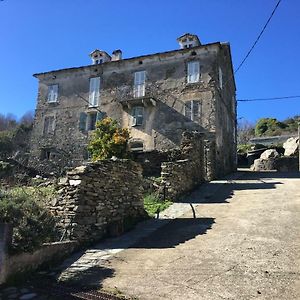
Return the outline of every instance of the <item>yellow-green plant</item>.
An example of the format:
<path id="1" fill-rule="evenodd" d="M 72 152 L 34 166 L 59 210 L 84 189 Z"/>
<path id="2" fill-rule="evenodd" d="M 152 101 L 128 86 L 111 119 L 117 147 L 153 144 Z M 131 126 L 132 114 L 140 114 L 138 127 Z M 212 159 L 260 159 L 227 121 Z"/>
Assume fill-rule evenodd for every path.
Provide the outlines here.
<path id="1" fill-rule="evenodd" d="M 110 158 L 113 156 L 120 158 L 126 158 L 128 153 L 127 149 L 129 137 L 129 133 L 128 129 L 122 128 L 119 127 L 117 122 L 107 117 L 100 121 L 97 121 L 95 130 L 92 135 L 91 139 L 88 146 L 88 150 L 91 154 L 93 161 L 101 160 Z"/>

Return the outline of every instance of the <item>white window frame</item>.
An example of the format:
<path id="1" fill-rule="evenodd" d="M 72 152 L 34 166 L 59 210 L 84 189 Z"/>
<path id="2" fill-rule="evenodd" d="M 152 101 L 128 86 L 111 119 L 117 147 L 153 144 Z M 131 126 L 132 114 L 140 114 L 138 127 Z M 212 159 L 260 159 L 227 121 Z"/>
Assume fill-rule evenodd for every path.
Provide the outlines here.
<path id="1" fill-rule="evenodd" d="M 132 109 L 132 127 L 137 126 L 142 126 L 144 121 L 144 107 L 142 106 L 134 106 Z"/>
<path id="2" fill-rule="evenodd" d="M 221 90 L 223 87 L 223 75 L 221 67 L 219 67 L 218 70 L 220 71 L 218 73 L 219 77 L 218 75 L 219 79 L 219 86 Z"/>
<path id="3" fill-rule="evenodd" d="M 134 98 L 144 97 L 145 95 L 145 89 L 146 75 L 146 71 L 139 71 L 134 73 L 134 85 L 133 94 Z"/>
<path id="4" fill-rule="evenodd" d="M 200 78 L 200 62 L 198 61 L 191 61 L 187 63 L 187 83 L 194 83 L 199 82 Z"/>
<path id="5" fill-rule="evenodd" d="M 89 107 L 95 107 L 99 106 L 100 92 L 100 77 L 91 77 L 89 83 L 90 83 L 89 88 Z"/>
<path id="6" fill-rule="evenodd" d="M 184 111 L 184 115 L 187 117 L 192 121 L 198 121 L 200 117 L 201 113 L 201 101 L 199 100 L 191 100 L 186 102 L 185 101 Z M 189 105 L 190 103 L 190 107 L 188 107 Z"/>
<path id="7" fill-rule="evenodd" d="M 53 84 L 48 86 L 48 91 L 47 102 L 49 103 L 53 103 L 57 102 L 58 98 L 58 84 Z"/>

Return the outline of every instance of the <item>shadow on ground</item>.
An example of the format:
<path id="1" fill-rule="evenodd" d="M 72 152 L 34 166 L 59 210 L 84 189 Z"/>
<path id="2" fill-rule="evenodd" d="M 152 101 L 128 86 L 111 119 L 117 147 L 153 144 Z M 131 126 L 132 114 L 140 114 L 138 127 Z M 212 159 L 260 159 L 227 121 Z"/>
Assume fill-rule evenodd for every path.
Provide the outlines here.
<path id="1" fill-rule="evenodd" d="M 146 249 L 165 248 L 173 248 L 194 238 L 199 235 L 206 234 L 207 231 L 213 227 L 211 226 L 215 223 L 214 218 L 179 218 L 173 220 L 148 236 L 142 239 L 138 242 L 129 248 L 142 248 Z"/>
<path id="2" fill-rule="evenodd" d="M 195 189 L 188 195 L 183 197 L 176 201 L 178 203 L 205 204 L 228 203 L 235 191 L 244 190 L 261 190 L 276 189 L 276 185 L 283 184 L 282 182 L 277 179 L 292 178 L 300 178 L 300 173 L 290 173 L 268 172 L 261 172 L 239 171 L 237 174 L 237 180 L 245 181 L 243 180 L 249 180 L 250 182 L 245 183 L 241 182 L 237 182 L 234 180 L 229 180 L 223 183 L 222 180 L 207 183 L 203 184 Z"/>

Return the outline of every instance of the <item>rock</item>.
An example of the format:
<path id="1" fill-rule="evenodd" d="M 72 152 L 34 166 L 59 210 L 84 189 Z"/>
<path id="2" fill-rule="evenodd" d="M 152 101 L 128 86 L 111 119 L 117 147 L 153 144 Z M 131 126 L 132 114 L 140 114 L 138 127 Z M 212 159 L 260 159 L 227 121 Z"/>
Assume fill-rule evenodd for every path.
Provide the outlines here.
<path id="1" fill-rule="evenodd" d="M 30 294 L 25 294 L 20 297 L 19 299 L 22 300 L 27 300 L 32 299 L 38 295 L 35 293 L 28 293 Z"/>
<path id="2" fill-rule="evenodd" d="M 259 171 L 274 170 L 276 169 L 274 165 L 275 163 L 275 159 L 273 158 L 267 159 L 263 159 L 259 158 L 259 159 L 254 160 L 254 162 L 250 169 L 253 171 Z"/>
<path id="3" fill-rule="evenodd" d="M 81 182 L 81 180 L 69 180 L 69 184 L 72 186 L 76 186 L 80 184 Z"/>
<path id="4" fill-rule="evenodd" d="M 283 145 L 284 150 L 285 148 L 284 156 L 292 156 L 297 154 L 298 153 L 299 145 L 299 139 L 296 137 L 290 137 Z"/>
<path id="5" fill-rule="evenodd" d="M 274 149 L 270 149 L 265 151 L 261 154 L 260 159 L 264 159 L 275 158 L 279 157 L 279 153 Z"/>

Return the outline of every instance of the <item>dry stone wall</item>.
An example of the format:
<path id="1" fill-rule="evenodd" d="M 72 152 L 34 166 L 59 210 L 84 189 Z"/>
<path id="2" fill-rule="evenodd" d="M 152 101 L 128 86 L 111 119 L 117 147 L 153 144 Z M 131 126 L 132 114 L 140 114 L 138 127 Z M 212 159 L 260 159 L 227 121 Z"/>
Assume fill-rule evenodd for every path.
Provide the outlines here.
<path id="1" fill-rule="evenodd" d="M 171 200 L 174 200 L 184 193 L 192 190 L 197 185 L 205 180 L 204 156 L 203 137 L 203 133 L 193 132 L 185 132 L 182 137 L 181 148 L 181 154 L 184 159 L 179 160 L 172 162 L 163 162 L 161 166 L 162 168 L 161 176 L 162 178 L 162 185 L 160 191 L 163 196 Z"/>
<path id="2" fill-rule="evenodd" d="M 59 197 L 53 201 L 50 208 L 59 221 L 59 226 L 69 234 L 70 238 L 83 242 L 97 240 L 107 235 L 116 235 L 121 234 L 129 223 L 136 221 L 145 216 L 143 205 L 142 170 L 139 164 L 129 160 L 105 160 L 96 163 L 92 163 L 78 167 L 67 173 L 66 178 L 60 183 L 62 187 L 59 191 Z"/>

